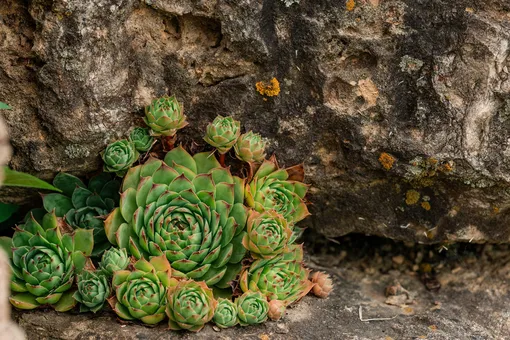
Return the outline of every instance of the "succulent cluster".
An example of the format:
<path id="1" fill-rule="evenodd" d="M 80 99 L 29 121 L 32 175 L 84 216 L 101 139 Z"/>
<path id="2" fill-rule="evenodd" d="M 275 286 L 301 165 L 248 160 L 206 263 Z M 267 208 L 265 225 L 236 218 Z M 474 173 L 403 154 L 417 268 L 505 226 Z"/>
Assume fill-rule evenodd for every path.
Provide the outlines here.
<path id="1" fill-rule="evenodd" d="M 218 151 L 219 159 L 211 150 L 192 154 L 181 145 L 175 148 L 176 132 L 188 124 L 181 105 L 174 96 L 155 99 L 145 110 L 145 122 L 148 128 L 138 127 L 131 130 L 128 138 L 110 143 L 102 153 L 105 172 L 91 178 L 87 185 L 75 176 L 62 173 L 56 176 L 53 185 L 63 193 L 43 195 L 44 216 L 33 211 L 16 230 L 11 243 L 12 264 L 11 303 L 22 310 L 49 305 L 59 311 L 67 311 L 79 304 L 81 312 L 98 312 L 108 305 L 123 320 L 138 320 L 151 326 L 167 319 L 170 330 L 198 331 L 211 321 L 221 328 L 262 323 L 268 319 L 277 320 L 285 315 L 286 308 L 311 291 L 321 297 L 326 297 L 332 289 L 331 279 L 325 273 L 311 273 L 303 264 L 303 248 L 295 243 L 301 230 L 296 224 L 309 215 L 305 199 L 308 185 L 304 184 L 304 171 L 302 165 L 281 169 L 274 156 L 266 160 L 266 144 L 260 135 L 250 131 L 242 135 L 240 122 L 230 117 L 218 117 L 208 125 L 204 140 Z M 231 166 L 225 165 L 226 155 L 231 151 L 242 163 L 238 162 Z"/>

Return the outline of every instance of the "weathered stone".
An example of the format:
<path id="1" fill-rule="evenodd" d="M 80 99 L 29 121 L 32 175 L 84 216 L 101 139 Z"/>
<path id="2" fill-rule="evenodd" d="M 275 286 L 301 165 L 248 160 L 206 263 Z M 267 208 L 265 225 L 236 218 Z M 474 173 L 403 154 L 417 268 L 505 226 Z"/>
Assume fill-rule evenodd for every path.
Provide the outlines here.
<path id="1" fill-rule="evenodd" d="M 268 137 L 270 148 L 287 166 L 304 160 L 312 188 L 310 196 L 312 217 L 305 222 L 331 238 L 355 231 L 421 242 L 465 241 L 478 242 L 510 242 L 510 161 L 510 76 L 510 28 L 508 0 L 494 0 L 481 2 L 428 0 L 383 1 L 193 0 L 36 1 L 5 0 L 0 13 L 0 98 L 15 108 L 3 113 L 11 130 L 15 153 L 10 166 L 50 179 L 58 170 L 81 174 L 100 168 L 99 151 L 109 142 L 125 134 L 138 121 L 142 109 L 152 98 L 168 93 L 177 95 L 184 103 L 191 125 L 182 132 L 181 139 L 200 142 L 205 126 L 218 114 L 233 114 L 248 129 L 253 129 Z M 265 98 L 255 90 L 255 82 L 278 78 L 282 90 L 278 96 Z M 5 192 L 4 199 L 16 196 Z"/>

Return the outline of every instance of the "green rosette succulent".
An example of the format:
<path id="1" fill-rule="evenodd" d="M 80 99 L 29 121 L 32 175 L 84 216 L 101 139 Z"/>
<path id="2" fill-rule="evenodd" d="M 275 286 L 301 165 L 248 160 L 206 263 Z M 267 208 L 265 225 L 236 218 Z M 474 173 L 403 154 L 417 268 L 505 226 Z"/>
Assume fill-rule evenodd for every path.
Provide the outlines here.
<path id="1" fill-rule="evenodd" d="M 117 271 L 121 270 L 125 270 L 128 266 L 130 262 L 130 257 L 129 257 L 125 248 L 120 249 L 116 248 L 111 248 L 105 251 L 102 256 L 101 261 L 99 264 L 100 271 L 109 278 L 113 277 L 113 274 Z"/>
<path id="2" fill-rule="evenodd" d="M 119 203 L 120 196 L 119 191 L 121 183 L 111 175 L 107 173 L 102 173 L 91 178 L 87 186 L 78 178 L 72 175 L 64 173 L 59 173 L 55 178 L 53 182 L 54 186 L 63 191 L 62 194 L 54 193 L 48 194 L 43 196 L 43 206 L 47 212 L 55 211 L 56 217 L 64 217 L 66 222 L 75 229 L 78 228 L 93 230 L 94 236 L 94 250 L 92 256 L 99 256 L 103 251 L 111 246 L 106 236 L 104 229 L 104 219 Z"/>
<path id="3" fill-rule="evenodd" d="M 240 286 L 243 292 L 254 291 L 258 291 L 265 295 L 269 300 L 280 300 L 287 306 L 305 296 L 313 288 L 313 283 L 308 279 L 310 271 L 303 266 L 303 253 L 302 246 L 292 245 L 288 251 L 277 256 L 271 259 L 260 259 L 255 261 L 241 273 L 240 280 Z"/>
<path id="4" fill-rule="evenodd" d="M 139 154 L 132 142 L 125 139 L 110 143 L 102 153 L 101 151 L 101 156 L 104 162 L 103 170 L 106 172 L 112 172 L 116 174 L 120 177 L 124 176 L 128 169 L 138 160 Z"/>
<path id="5" fill-rule="evenodd" d="M 287 222 L 284 217 L 273 210 L 267 211 L 262 213 L 252 210 L 247 220 L 247 232 L 243 239 L 243 246 L 250 251 L 253 257 L 258 258 L 271 258 L 285 251 L 288 243 L 292 235 L 292 231 L 288 226 Z"/>
<path id="6" fill-rule="evenodd" d="M 180 129 L 189 124 L 186 121 L 186 117 L 183 113 L 182 107 L 177 100 L 175 96 L 165 96 L 155 100 L 145 108 L 145 116 L 144 121 L 151 129 L 151 134 L 154 136 L 164 136 L 171 137 L 175 135 L 178 129 Z"/>
<path id="7" fill-rule="evenodd" d="M 262 293 L 254 291 L 246 291 L 243 295 L 236 299 L 236 303 L 238 312 L 239 325 L 244 326 L 259 324 L 264 322 L 268 319 L 269 304 L 266 297 Z"/>
<path id="8" fill-rule="evenodd" d="M 82 271 L 93 248 L 93 237 L 92 230 L 78 229 L 72 232 L 63 228 L 62 224 L 54 213 L 47 213 L 42 219 L 41 224 L 32 217 L 27 218 L 25 223 L 17 228 L 12 239 L 12 256 L 11 267 L 12 271 L 11 286 L 12 295 L 9 299 L 12 305 L 20 309 L 34 309 L 40 306 L 51 305 L 56 311 L 67 311 L 74 307 L 76 303 L 72 296 L 74 292 L 70 290 L 74 282 L 75 276 Z"/>
<path id="9" fill-rule="evenodd" d="M 213 321 L 218 327 L 223 328 L 227 328 L 232 327 L 238 324 L 239 320 L 238 321 L 238 316 L 237 305 L 229 299 L 219 298 L 217 306 L 213 317 Z"/>
<path id="10" fill-rule="evenodd" d="M 216 148 L 220 154 L 224 154 L 230 150 L 234 145 L 240 135 L 240 122 L 235 120 L 231 117 L 225 117 L 219 116 L 214 119 L 214 121 L 207 126 L 206 134 L 204 140 L 209 144 Z"/>
<path id="11" fill-rule="evenodd" d="M 141 152 L 145 152 L 149 151 L 152 146 L 154 142 L 154 137 L 151 136 L 148 128 L 137 127 L 132 130 L 130 134 L 129 139 L 134 145 L 137 151 Z"/>
<path id="12" fill-rule="evenodd" d="M 78 289 L 73 295 L 74 299 L 80 303 L 80 312 L 91 312 L 95 313 L 102 309 L 111 292 L 108 280 L 104 274 L 88 271 L 83 271 L 82 274 L 78 275 L 77 285 Z"/>
<path id="13" fill-rule="evenodd" d="M 121 195 L 120 206 L 111 213 L 105 223 L 106 234 L 111 243 L 121 248 L 127 248 L 129 253 L 138 259 L 165 254 L 174 269 L 174 275 L 204 281 L 209 286 L 228 287 L 230 282 L 241 270 L 241 261 L 246 251 L 241 243 L 247 218 L 247 208 L 243 205 L 244 189 L 244 180 L 232 175 L 228 169 L 221 167 L 215 157 L 206 152 L 192 156 L 179 146 L 168 153 L 163 161 L 153 158 L 148 160 L 145 164 L 130 169 L 124 180 Z"/>
<path id="14" fill-rule="evenodd" d="M 276 161 L 273 156 L 270 160 L 265 160 L 258 169 L 254 175 L 250 183 L 246 185 L 245 196 L 247 205 L 259 212 L 270 210 L 274 210 L 285 218 L 292 226 L 306 217 L 310 215 L 307 207 L 303 199 L 308 189 L 308 185 L 302 183 L 304 176 L 303 166 L 299 165 L 285 169 L 279 169 Z"/>
<path id="15" fill-rule="evenodd" d="M 247 162 L 251 163 L 256 162 L 262 162 L 266 156 L 265 152 L 266 142 L 262 140 L 261 135 L 250 131 L 239 137 L 234 147 L 235 153 L 238 159 Z"/>
<path id="16" fill-rule="evenodd" d="M 165 317 L 165 309 L 167 302 L 167 288 L 170 286 L 172 273 L 171 267 L 165 256 L 159 256 L 151 258 L 149 262 L 144 259 L 137 261 L 133 266 L 133 271 L 127 270 L 116 271 L 112 280 L 112 285 L 116 295 L 107 301 L 119 317 L 126 320 L 139 320 L 146 324 L 153 325 L 162 321 Z"/>
<path id="17" fill-rule="evenodd" d="M 203 281 L 197 282 L 190 280 L 175 282 L 168 290 L 168 304 L 166 308 L 166 313 L 169 319 L 169 328 L 172 330 L 180 330 L 184 329 L 190 331 L 197 332 L 203 328 L 205 324 L 212 319 L 216 308 L 217 302 L 214 298 L 212 290 Z"/>

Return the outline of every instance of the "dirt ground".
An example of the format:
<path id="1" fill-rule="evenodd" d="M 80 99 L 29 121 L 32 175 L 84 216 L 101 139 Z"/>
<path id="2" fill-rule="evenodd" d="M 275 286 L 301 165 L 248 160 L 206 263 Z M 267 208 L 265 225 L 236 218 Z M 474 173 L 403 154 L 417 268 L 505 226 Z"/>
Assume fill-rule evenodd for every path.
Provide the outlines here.
<path id="1" fill-rule="evenodd" d="M 305 245 L 307 252 L 306 261 L 312 269 L 326 271 L 332 275 L 336 288 L 328 299 L 320 299 L 313 296 L 307 296 L 293 308 L 289 309 L 284 319 L 278 322 L 268 322 L 263 325 L 220 330 L 210 325 L 197 334 L 171 332 L 163 325 L 151 328 L 137 324 L 121 323 L 111 311 L 105 311 L 98 315 L 88 314 L 63 314 L 52 311 L 14 312 L 14 318 L 27 332 L 29 339 L 172 339 L 178 338 L 209 339 L 258 339 L 262 340 L 291 339 L 464 339 L 477 340 L 510 338 L 510 245 L 483 245 L 465 244 L 430 246 L 403 243 L 379 238 L 353 235 L 333 240 L 324 240 L 307 233 Z"/>

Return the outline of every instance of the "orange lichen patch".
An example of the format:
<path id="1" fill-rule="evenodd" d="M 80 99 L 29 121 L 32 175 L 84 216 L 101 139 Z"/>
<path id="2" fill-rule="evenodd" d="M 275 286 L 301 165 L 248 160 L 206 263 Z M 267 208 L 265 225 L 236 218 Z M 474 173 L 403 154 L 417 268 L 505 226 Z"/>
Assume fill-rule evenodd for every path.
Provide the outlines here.
<path id="1" fill-rule="evenodd" d="M 396 160 L 395 157 L 394 157 L 390 154 L 383 152 L 378 159 L 381 164 L 384 168 L 384 169 L 389 170 L 392 168 Z"/>
<path id="2" fill-rule="evenodd" d="M 446 173 L 450 172 L 454 170 L 454 163 L 453 161 L 449 161 L 442 164 L 438 167 L 438 171 L 439 170 L 443 172 Z"/>
<path id="3" fill-rule="evenodd" d="M 436 158 L 431 157 L 427 159 L 428 163 L 433 166 L 437 165 L 438 161 Z"/>
<path id="4" fill-rule="evenodd" d="M 260 336 L 259 334 L 259 339 L 262 340 L 270 340 L 270 337 L 266 334 L 261 334 Z"/>
<path id="5" fill-rule="evenodd" d="M 492 208 L 494 214 L 498 214 L 500 212 L 500 208 L 496 206 L 494 206 L 493 209 Z"/>
<path id="6" fill-rule="evenodd" d="M 408 190 L 406 193 L 406 201 L 405 201 L 407 205 L 412 205 L 417 204 L 420 198 L 420 193 L 414 190 Z"/>
<path id="7" fill-rule="evenodd" d="M 429 328 L 429 329 L 434 332 L 438 330 L 437 326 L 435 325 L 431 325 L 427 327 Z"/>
<path id="8" fill-rule="evenodd" d="M 355 8 L 356 4 L 355 0 L 348 0 L 346 3 L 346 7 L 347 11 L 351 11 Z"/>
<path id="9" fill-rule="evenodd" d="M 272 78 L 268 84 L 261 81 L 260 81 L 256 83 L 256 88 L 258 92 L 262 95 L 268 96 L 270 97 L 279 95 L 280 91 L 280 85 L 279 81 L 275 78 Z"/>
<path id="10" fill-rule="evenodd" d="M 431 208 L 431 206 L 429 202 L 422 202 L 421 205 L 421 207 L 427 211 L 429 211 Z"/>

